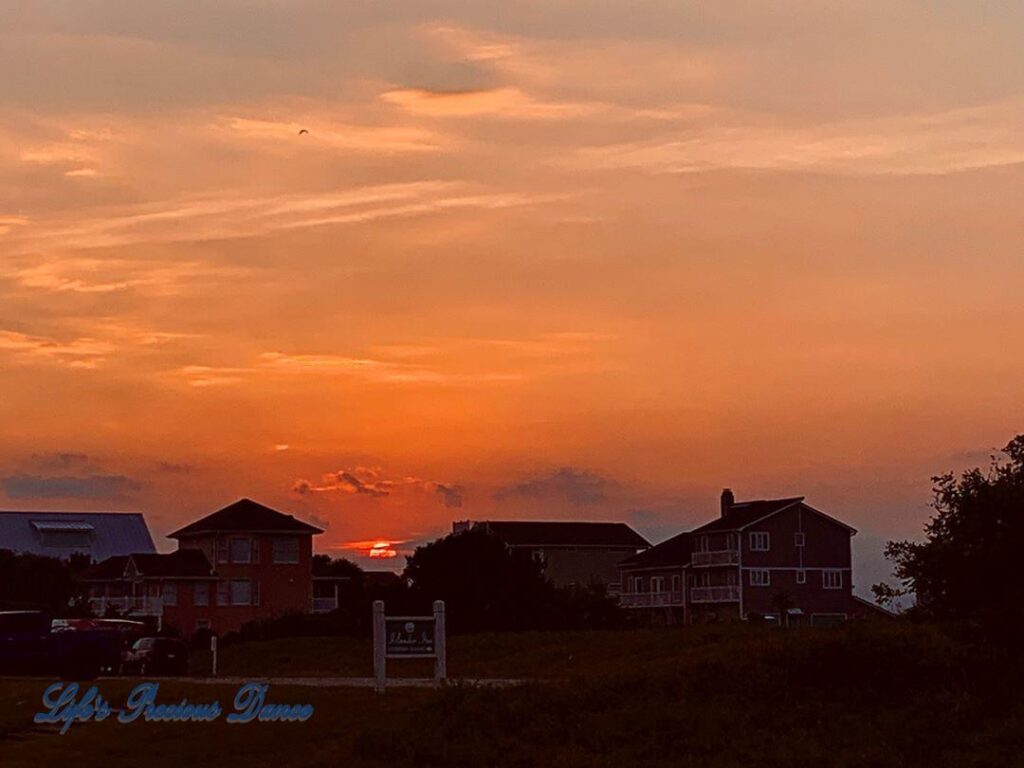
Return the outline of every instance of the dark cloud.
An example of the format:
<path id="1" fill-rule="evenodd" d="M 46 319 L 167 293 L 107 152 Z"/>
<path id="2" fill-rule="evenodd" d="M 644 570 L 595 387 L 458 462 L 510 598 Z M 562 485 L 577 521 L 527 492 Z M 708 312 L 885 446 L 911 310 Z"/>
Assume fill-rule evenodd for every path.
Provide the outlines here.
<path id="1" fill-rule="evenodd" d="M 360 494 L 366 494 L 375 497 L 382 497 L 390 494 L 390 484 L 386 481 L 371 481 L 361 479 L 352 473 L 344 470 L 338 472 L 336 476 L 338 485 L 341 489 Z"/>
<path id="2" fill-rule="evenodd" d="M 454 508 L 461 507 L 463 503 L 463 488 L 459 485 L 429 480 L 413 476 L 406 476 L 394 479 L 386 479 L 380 469 L 360 466 L 349 470 L 340 470 L 324 475 L 320 483 L 316 484 L 304 479 L 298 479 L 293 483 L 291 491 L 300 496 L 323 493 L 339 493 L 363 495 L 375 498 L 381 498 L 403 493 L 435 493 L 441 500 L 445 507 Z"/>
<path id="3" fill-rule="evenodd" d="M 452 508 L 460 508 L 463 504 L 463 492 L 461 487 L 457 486 L 446 485 L 441 483 L 435 483 L 435 490 L 442 498 L 445 507 Z"/>
<path id="4" fill-rule="evenodd" d="M 11 498 L 69 498 L 92 499 L 120 499 L 142 489 L 141 483 L 125 475 L 113 475 L 97 474 L 78 476 L 63 475 L 55 476 L 17 474 L 0 479 L 5 494 Z"/>
<path id="5" fill-rule="evenodd" d="M 596 504 L 605 501 L 608 497 L 608 492 L 613 483 L 607 478 L 595 473 L 570 467 L 563 467 L 547 475 L 524 481 L 499 490 L 494 494 L 494 498 L 501 500 L 514 498 L 555 499 L 565 500 L 578 505 Z"/>

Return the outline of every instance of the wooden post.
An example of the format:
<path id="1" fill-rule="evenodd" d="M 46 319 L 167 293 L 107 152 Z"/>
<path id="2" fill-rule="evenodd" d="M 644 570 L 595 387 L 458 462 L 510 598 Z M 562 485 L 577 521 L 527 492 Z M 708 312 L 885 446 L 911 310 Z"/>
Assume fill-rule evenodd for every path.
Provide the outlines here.
<path id="1" fill-rule="evenodd" d="M 385 606 L 383 600 L 374 600 L 373 605 L 373 649 L 375 688 L 379 694 L 385 691 L 386 678 L 386 635 Z"/>
<path id="2" fill-rule="evenodd" d="M 446 657 L 445 603 L 440 600 L 433 602 L 434 621 L 435 676 L 435 680 L 439 683 L 447 678 Z"/>
<path id="3" fill-rule="evenodd" d="M 211 635 L 210 642 L 210 646 L 212 657 L 212 676 L 217 677 L 217 648 L 218 644 L 216 635 Z"/>

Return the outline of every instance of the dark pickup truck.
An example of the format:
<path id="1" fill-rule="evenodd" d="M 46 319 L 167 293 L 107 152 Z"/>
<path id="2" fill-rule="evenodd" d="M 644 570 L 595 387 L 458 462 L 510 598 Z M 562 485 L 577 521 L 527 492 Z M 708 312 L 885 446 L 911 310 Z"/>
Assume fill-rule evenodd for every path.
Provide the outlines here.
<path id="1" fill-rule="evenodd" d="M 57 676 L 65 680 L 93 680 L 119 651 L 118 638 L 114 633 L 67 631 L 52 631 L 50 616 L 40 611 L 0 612 L 0 674 Z"/>

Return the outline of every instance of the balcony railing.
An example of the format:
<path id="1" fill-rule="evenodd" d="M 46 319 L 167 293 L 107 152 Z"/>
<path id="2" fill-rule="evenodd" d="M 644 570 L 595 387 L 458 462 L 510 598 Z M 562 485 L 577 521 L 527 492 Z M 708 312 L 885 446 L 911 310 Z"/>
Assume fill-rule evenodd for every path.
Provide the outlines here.
<path id="1" fill-rule="evenodd" d="M 724 586 L 715 586 L 693 587 L 690 590 L 690 603 L 705 603 L 738 602 L 740 598 L 740 587 L 737 585 L 726 585 Z"/>
<path id="2" fill-rule="evenodd" d="M 325 613 L 333 611 L 338 608 L 338 601 L 336 597 L 333 596 L 329 597 L 314 597 L 312 603 L 312 613 Z"/>
<path id="3" fill-rule="evenodd" d="M 718 566 L 725 565 L 735 565 L 739 563 L 739 554 L 738 550 L 719 550 L 715 551 L 693 552 L 691 556 L 691 562 L 692 566 L 697 567 Z"/>
<path id="4" fill-rule="evenodd" d="M 161 616 L 163 611 L 163 600 L 159 597 L 137 596 L 125 596 L 121 597 L 97 597 L 89 599 L 90 607 L 94 614 L 101 617 L 107 615 L 108 609 L 113 609 L 122 615 L 149 616 Z"/>
<path id="5" fill-rule="evenodd" d="M 656 592 L 622 593 L 619 597 L 620 605 L 624 607 L 631 607 L 635 608 L 644 607 L 682 606 L 684 602 L 684 592 Z"/>

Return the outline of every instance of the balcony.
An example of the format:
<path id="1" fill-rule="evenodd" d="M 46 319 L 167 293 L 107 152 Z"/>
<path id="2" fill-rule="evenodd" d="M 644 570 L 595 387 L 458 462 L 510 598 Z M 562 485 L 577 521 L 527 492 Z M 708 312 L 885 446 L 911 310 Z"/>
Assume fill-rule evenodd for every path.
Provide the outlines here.
<path id="1" fill-rule="evenodd" d="M 740 598 L 740 587 L 737 585 L 726 585 L 722 586 L 714 586 L 692 587 L 690 590 L 690 602 L 695 604 L 700 603 L 714 603 L 739 602 Z"/>
<path id="2" fill-rule="evenodd" d="M 684 606 L 684 592 L 654 592 L 622 593 L 619 597 L 619 604 L 623 607 L 635 608 Z"/>
<path id="3" fill-rule="evenodd" d="M 97 597 L 89 599 L 90 608 L 95 615 L 101 617 L 106 616 L 109 608 L 123 616 L 161 616 L 163 611 L 163 600 L 159 597 L 135 596 L 123 596 L 121 597 Z"/>
<path id="4" fill-rule="evenodd" d="M 701 567 L 739 565 L 739 550 L 718 550 L 714 551 L 693 552 L 691 556 L 691 565 L 694 567 Z"/>

